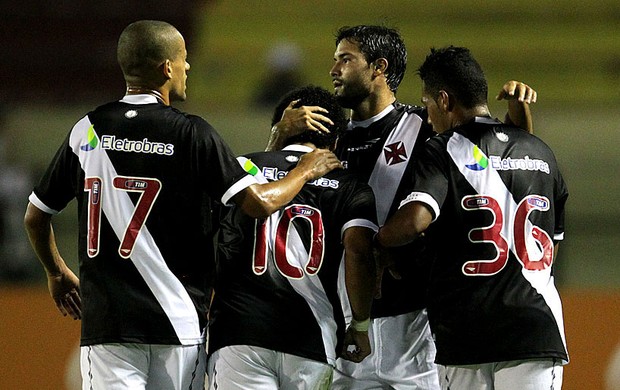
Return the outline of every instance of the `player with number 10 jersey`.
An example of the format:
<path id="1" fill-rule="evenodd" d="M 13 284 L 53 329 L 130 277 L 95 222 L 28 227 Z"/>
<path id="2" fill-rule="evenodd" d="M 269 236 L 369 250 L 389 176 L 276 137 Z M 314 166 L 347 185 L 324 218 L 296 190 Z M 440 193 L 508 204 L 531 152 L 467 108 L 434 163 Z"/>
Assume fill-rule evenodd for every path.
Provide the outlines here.
<path id="1" fill-rule="evenodd" d="M 321 178 L 306 184 L 290 204 L 266 219 L 256 220 L 248 217 L 235 208 L 229 211 L 222 223 L 217 252 L 217 276 L 214 301 L 211 307 L 209 330 L 209 354 L 227 346 L 248 345 L 290 354 L 333 365 L 342 346 L 345 329 L 345 324 L 337 289 L 337 278 L 343 255 L 342 236 L 346 229 L 357 226 L 377 230 L 374 197 L 370 187 L 343 170 L 335 170 Z M 294 167 L 301 155 L 311 150 L 305 145 L 289 145 L 281 151 L 258 153 L 247 156 L 255 166 L 257 176 L 270 181 L 279 179 Z"/>

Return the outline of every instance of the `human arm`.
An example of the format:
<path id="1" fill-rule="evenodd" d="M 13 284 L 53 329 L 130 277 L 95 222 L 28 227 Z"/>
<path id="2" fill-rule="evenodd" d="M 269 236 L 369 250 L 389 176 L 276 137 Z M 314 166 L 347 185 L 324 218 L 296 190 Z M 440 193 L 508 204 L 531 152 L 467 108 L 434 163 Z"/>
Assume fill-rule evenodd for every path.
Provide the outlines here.
<path id="1" fill-rule="evenodd" d="M 81 319 L 81 299 L 79 291 L 79 279 L 67 266 L 58 250 L 51 222 L 52 215 L 44 212 L 29 202 L 24 219 L 24 223 L 29 240 L 47 275 L 48 283 L 48 287 L 51 296 L 60 312 L 65 316 L 69 315 L 72 319 Z"/>
<path id="2" fill-rule="evenodd" d="M 331 119 L 320 113 L 327 113 L 327 110 L 318 106 L 302 106 L 297 108 L 293 108 L 300 100 L 293 100 L 284 111 L 281 120 L 272 127 L 265 151 L 273 151 L 282 149 L 287 139 L 308 130 L 316 131 L 329 132 L 323 123 L 333 125 Z"/>
<path id="3" fill-rule="evenodd" d="M 352 323 L 346 331 L 343 349 L 341 356 L 346 359 L 355 362 L 360 362 L 371 353 L 371 349 L 367 331 L 369 322 L 370 312 L 374 292 L 375 268 L 372 252 L 372 239 L 374 231 L 364 227 L 351 227 L 344 231 L 343 243 L 345 250 L 345 283 L 353 317 Z"/>
<path id="4" fill-rule="evenodd" d="M 498 100 L 508 100 L 508 111 L 505 117 L 505 123 L 519 127 L 526 130 L 530 133 L 533 133 L 533 123 L 530 110 L 530 104 L 536 102 L 537 98 L 537 92 L 528 85 L 518 81 L 512 80 L 505 83 L 496 98 Z"/>
<path id="5" fill-rule="evenodd" d="M 285 177 L 279 180 L 263 184 L 253 184 L 238 193 L 233 197 L 233 201 L 241 208 L 244 213 L 254 218 L 263 218 L 268 216 L 290 202 L 301 189 L 306 182 L 319 178 L 334 169 L 342 167 L 341 163 L 332 152 L 325 149 L 316 149 L 302 156 L 296 167 L 289 172 Z"/>
<path id="6" fill-rule="evenodd" d="M 375 238 L 375 245 L 381 248 L 395 247 L 404 245 L 413 241 L 421 235 L 428 227 L 433 220 L 433 215 L 429 208 L 422 202 L 413 201 L 405 204 L 380 228 Z"/>

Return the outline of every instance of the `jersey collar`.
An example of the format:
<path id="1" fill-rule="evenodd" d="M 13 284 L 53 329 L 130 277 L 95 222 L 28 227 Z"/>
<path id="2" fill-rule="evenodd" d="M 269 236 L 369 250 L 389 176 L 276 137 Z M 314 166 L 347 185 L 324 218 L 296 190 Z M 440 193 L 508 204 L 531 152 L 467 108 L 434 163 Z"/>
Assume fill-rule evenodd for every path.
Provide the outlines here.
<path id="1" fill-rule="evenodd" d="M 378 114 L 368 119 L 360 121 L 355 121 L 351 120 L 348 125 L 348 130 L 358 127 L 366 128 L 375 122 L 381 119 L 391 112 L 395 108 L 394 104 L 390 104 L 383 110 Z"/>
<path id="2" fill-rule="evenodd" d="M 501 123 L 498 119 L 490 117 L 484 117 L 476 116 L 475 118 L 475 122 L 478 123 L 494 124 Z"/>
<path id="3" fill-rule="evenodd" d="M 292 144 L 287 146 L 282 149 L 282 151 L 294 151 L 298 152 L 307 153 L 311 152 L 313 149 L 310 147 L 303 145 L 296 144 Z"/>
<path id="4" fill-rule="evenodd" d="M 120 101 L 124 103 L 132 104 L 137 105 L 157 103 L 159 102 L 156 97 L 153 96 L 149 94 L 138 94 L 132 95 L 134 94 L 130 95 L 125 95 Z"/>

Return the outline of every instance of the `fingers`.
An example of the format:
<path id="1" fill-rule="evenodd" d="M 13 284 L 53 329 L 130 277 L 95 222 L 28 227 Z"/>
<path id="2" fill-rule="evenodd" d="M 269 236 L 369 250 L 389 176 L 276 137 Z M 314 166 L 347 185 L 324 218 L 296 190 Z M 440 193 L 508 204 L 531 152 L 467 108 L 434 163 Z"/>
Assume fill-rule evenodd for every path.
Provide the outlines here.
<path id="1" fill-rule="evenodd" d="M 326 133 L 330 133 L 329 129 L 323 124 L 326 123 L 330 125 L 334 125 L 331 119 L 323 115 L 315 113 L 310 113 L 307 120 L 307 125 L 310 130 L 319 131 Z"/>
<path id="2" fill-rule="evenodd" d="M 328 117 L 322 114 L 330 113 L 328 110 L 319 106 L 308 106 L 294 107 L 300 100 L 295 100 L 290 103 L 284 111 L 281 120 L 292 125 L 295 128 L 299 128 L 305 130 L 319 131 L 329 133 L 329 129 L 325 125 L 333 125 L 333 121 Z"/>
<path id="3" fill-rule="evenodd" d="M 299 99 L 291 101 L 287 107 L 287 109 L 293 109 L 296 104 L 301 100 Z"/>
<path id="4" fill-rule="evenodd" d="M 514 99 L 520 102 L 529 103 L 535 103 L 537 99 L 537 92 L 527 84 L 517 81 L 512 80 L 508 82 L 504 85 L 502 89 L 496 97 L 497 100 L 512 100 Z"/>
<path id="5" fill-rule="evenodd" d="M 55 299 L 56 305 L 59 310 L 63 316 L 69 316 L 75 320 L 81 319 L 81 298 L 78 292 L 74 289 L 69 292 Z"/>

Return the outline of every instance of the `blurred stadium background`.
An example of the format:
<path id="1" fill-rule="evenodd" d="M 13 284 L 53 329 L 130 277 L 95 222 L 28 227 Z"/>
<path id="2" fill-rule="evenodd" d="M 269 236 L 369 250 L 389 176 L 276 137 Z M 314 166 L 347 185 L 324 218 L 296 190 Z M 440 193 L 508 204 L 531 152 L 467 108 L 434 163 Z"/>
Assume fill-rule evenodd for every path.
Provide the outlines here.
<path id="1" fill-rule="evenodd" d="M 237 154 L 263 149 L 267 138 L 272 106 L 258 102 L 258 91 L 268 88 L 264 81 L 276 79 L 281 87 L 291 78 L 329 88 L 335 31 L 342 25 L 383 24 L 399 28 L 409 49 L 409 69 L 397 95 L 401 101 L 418 104 L 421 86 L 415 72 L 430 47 L 452 44 L 469 47 L 485 69 L 489 81 L 491 113 L 503 119 L 506 104 L 492 99 L 505 80 L 518 79 L 536 88 L 540 100 L 532 107 L 537 134 L 554 149 L 570 189 L 566 238 L 558 254 L 556 278 L 564 301 L 567 337 L 572 360 L 565 370 L 564 390 L 604 389 L 614 351 L 620 346 L 620 174 L 620 108 L 620 3 L 616 0 L 545 0 L 447 1 L 424 2 L 401 0 L 290 1 L 188 0 L 174 2 L 129 0 L 121 1 L 60 1 L 46 6 L 35 0 L 12 1 L 0 0 L 0 50 L 4 56 L 0 101 L 0 243 L 0 389 L 73 389 L 79 324 L 58 316 L 46 289 L 44 275 L 25 243 L 21 220 L 32 182 L 38 178 L 75 121 L 95 105 L 121 97 L 125 86 L 115 58 L 116 39 L 127 23 L 145 18 L 166 20 L 177 26 L 186 38 L 189 54 L 188 101 L 175 106 L 203 116 L 222 134 Z M 75 207 L 70 207 L 56 218 L 56 234 L 67 261 L 75 270 Z"/>

